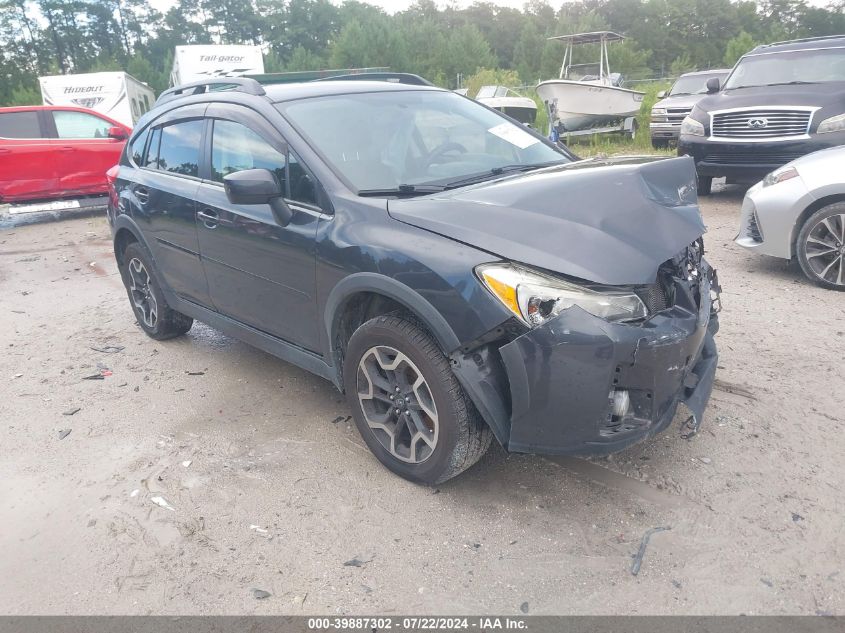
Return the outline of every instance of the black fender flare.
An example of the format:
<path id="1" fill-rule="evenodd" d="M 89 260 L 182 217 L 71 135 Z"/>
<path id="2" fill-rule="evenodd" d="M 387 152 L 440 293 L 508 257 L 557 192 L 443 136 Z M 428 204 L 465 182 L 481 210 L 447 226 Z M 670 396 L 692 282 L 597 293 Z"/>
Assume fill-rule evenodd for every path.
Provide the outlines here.
<path id="1" fill-rule="evenodd" d="M 460 346 L 460 342 L 448 322 L 424 297 L 408 286 L 386 275 L 370 272 L 361 272 L 351 274 L 340 281 L 330 292 L 325 304 L 324 313 L 324 325 L 327 338 L 327 357 L 334 363 L 337 359 L 337 352 L 334 348 L 335 335 L 344 303 L 355 294 L 366 292 L 381 294 L 404 306 L 418 317 L 429 330 L 447 356 Z M 342 368 L 334 367 L 339 375 Z"/>
<path id="2" fill-rule="evenodd" d="M 173 301 L 175 297 L 169 287 L 164 281 L 158 271 L 158 267 L 153 250 L 151 249 L 148 241 L 144 235 L 144 233 L 133 219 L 129 216 L 125 214 L 121 214 L 116 217 L 112 226 L 112 232 L 113 236 L 112 241 L 115 258 L 119 272 L 123 275 L 122 263 L 117 256 L 116 243 L 118 234 L 123 230 L 127 230 L 133 235 L 136 240 L 146 251 L 153 263 L 153 267 L 152 274 L 155 276 L 160 288 L 168 301 Z"/>
<path id="3" fill-rule="evenodd" d="M 153 257 L 153 253 L 145 237 L 143 232 L 134 220 L 129 216 L 125 214 L 120 214 L 115 218 L 112 229 L 113 239 L 112 237 L 113 246 L 116 246 L 117 235 L 123 230 L 128 230 L 141 245 L 147 250 L 151 257 Z M 117 257 L 116 248 L 115 255 Z"/>

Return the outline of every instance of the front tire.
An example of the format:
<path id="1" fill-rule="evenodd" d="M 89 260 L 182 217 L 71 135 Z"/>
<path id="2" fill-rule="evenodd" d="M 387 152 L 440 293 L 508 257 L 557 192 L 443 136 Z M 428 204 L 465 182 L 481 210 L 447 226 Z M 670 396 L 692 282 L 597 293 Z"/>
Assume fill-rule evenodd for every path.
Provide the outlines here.
<path id="1" fill-rule="evenodd" d="M 366 322 L 353 333 L 346 349 L 344 363 L 344 387 L 359 433 L 378 460 L 391 471 L 408 480 L 429 485 L 437 484 L 456 476 L 478 461 L 490 445 L 492 434 L 457 380 L 448 361 L 433 338 L 414 322 L 394 316 L 380 316 Z"/>
<path id="2" fill-rule="evenodd" d="M 822 287 L 845 292 L 845 203 L 840 202 L 829 205 L 817 211 L 806 220 L 799 233 L 796 244 L 797 258 L 802 270 L 808 279 Z"/>
<path id="3" fill-rule="evenodd" d="M 174 310 L 167 304 L 157 280 L 151 258 L 145 249 L 139 243 L 132 243 L 127 246 L 124 252 L 120 271 L 134 313 L 139 325 L 147 335 L 156 340 L 164 340 L 176 337 L 186 333 L 192 327 L 193 319 Z"/>

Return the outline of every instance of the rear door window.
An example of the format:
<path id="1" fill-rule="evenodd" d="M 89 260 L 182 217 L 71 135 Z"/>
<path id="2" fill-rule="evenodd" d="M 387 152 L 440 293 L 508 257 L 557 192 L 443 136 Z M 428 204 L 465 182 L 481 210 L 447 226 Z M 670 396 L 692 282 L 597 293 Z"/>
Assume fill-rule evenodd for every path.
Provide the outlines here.
<path id="1" fill-rule="evenodd" d="M 12 112 L 0 113 L 0 138 L 18 139 L 37 138 L 43 138 L 40 128 L 37 111 L 24 111 L 22 112 Z"/>
<path id="2" fill-rule="evenodd" d="M 108 131 L 112 124 L 101 118 L 84 112 L 66 111 L 52 111 L 59 139 L 79 139 L 108 138 Z"/>
<path id="3" fill-rule="evenodd" d="M 191 120 L 168 125 L 161 129 L 161 136 L 158 154 L 157 169 L 176 174 L 198 177 L 199 173 L 199 156 L 204 122 L 200 120 Z"/>
<path id="4" fill-rule="evenodd" d="M 212 146 L 212 179 L 222 183 L 225 176 L 238 171 L 265 168 L 273 172 L 284 188 L 286 177 L 286 157 L 253 131 L 242 124 L 224 120 L 216 120 L 214 124 Z"/>

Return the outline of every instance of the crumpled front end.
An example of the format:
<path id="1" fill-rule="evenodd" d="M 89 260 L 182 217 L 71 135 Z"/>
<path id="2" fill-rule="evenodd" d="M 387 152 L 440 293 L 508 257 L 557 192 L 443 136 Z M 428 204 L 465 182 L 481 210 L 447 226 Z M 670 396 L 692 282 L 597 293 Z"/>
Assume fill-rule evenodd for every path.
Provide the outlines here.
<path id="1" fill-rule="evenodd" d="M 710 292 L 719 288 L 714 272 L 702 257 L 692 266 L 683 265 L 667 278 L 664 288 L 670 305 L 639 324 L 611 323 L 574 306 L 551 321 L 503 345 L 499 351 L 510 388 L 511 420 L 506 446 L 510 451 L 555 454 L 601 454 L 616 451 L 664 430 L 672 422 L 679 404 L 684 403 L 692 414 L 687 432 L 695 433 L 711 393 L 718 358 L 714 337 L 719 325 Z"/>

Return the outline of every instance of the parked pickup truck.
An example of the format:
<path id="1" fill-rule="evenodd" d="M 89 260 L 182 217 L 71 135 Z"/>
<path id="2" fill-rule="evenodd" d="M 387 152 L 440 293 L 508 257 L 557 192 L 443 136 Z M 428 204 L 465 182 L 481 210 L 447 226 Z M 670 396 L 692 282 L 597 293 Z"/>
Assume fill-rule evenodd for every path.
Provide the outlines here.
<path id="1" fill-rule="evenodd" d="M 657 95 L 660 100 L 654 104 L 651 113 L 650 130 L 652 146 L 656 148 L 664 148 L 677 141 L 682 121 L 690 114 L 694 105 L 707 95 L 706 83 L 709 79 L 716 78 L 722 81 L 729 75 L 730 69 L 711 70 L 686 73 L 679 77 L 668 92 L 662 91 Z"/>

